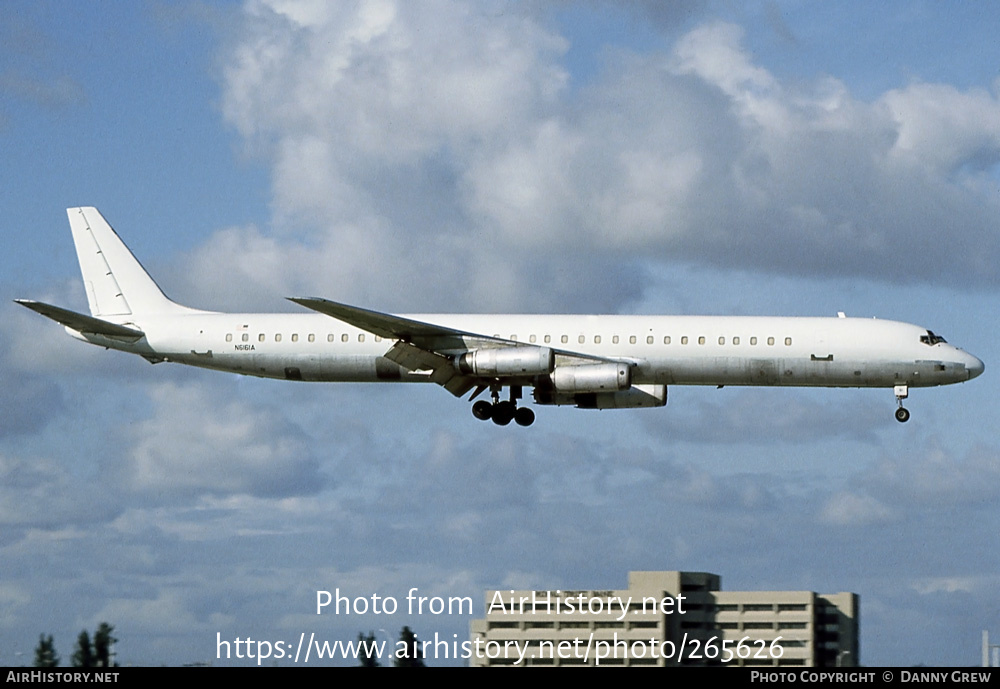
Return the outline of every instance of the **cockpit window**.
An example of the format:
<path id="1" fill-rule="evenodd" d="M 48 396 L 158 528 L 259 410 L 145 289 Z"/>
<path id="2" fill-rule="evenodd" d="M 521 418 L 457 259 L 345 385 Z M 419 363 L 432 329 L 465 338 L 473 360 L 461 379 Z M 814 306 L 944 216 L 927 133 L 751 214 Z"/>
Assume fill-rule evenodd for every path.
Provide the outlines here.
<path id="1" fill-rule="evenodd" d="M 946 343 L 946 339 L 928 330 L 925 335 L 920 336 L 920 341 L 925 344 L 930 345 L 935 345 L 939 343 Z"/>

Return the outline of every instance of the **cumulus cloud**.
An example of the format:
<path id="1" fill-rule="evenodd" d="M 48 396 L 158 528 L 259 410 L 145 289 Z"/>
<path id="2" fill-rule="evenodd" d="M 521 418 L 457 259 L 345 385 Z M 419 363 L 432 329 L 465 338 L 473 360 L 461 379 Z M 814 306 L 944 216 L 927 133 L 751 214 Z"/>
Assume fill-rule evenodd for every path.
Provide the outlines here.
<path id="1" fill-rule="evenodd" d="M 321 488 L 323 481 L 318 472 L 318 464 L 302 431 L 284 420 L 275 410 L 260 406 L 248 406 L 235 399 L 222 399 L 218 391 L 208 387 L 162 383 L 151 387 L 152 416 L 132 426 L 131 431 L 134 442 L 126 460 L 123 483 L 130 489 L 146 495 L 169 499 L 185 495 L 214 495 L 238 493 L 270 497 L 313 494 Z"/>
<path id="2" fill-rule="evenodd" d="M 603 72 L 583 89 L 567 87 L 566 40 L 532 9 L 488 4 L 365 2 L 347 6 L 251 2 L 225 64 L 223 110 L 227 119 L 272 168 L 274 202 L 273 239 L 249 231 L 208 243 L 202 262 L 250 272 L 265 284 L 372 300 L 397 308 L 425 307 L 485 310 L 619 309 L 642 293 L 643 265 L 669 265 L 679 260 L 777 273 L 866 277 L 881 281 L 980 284 L 997 283 L 998 238 L 992 228 L 999 201 L 988 190 L 1000 149 L 1000 101 L 987 91 L 917 83 L 893 90 L 872 102 L 858 101 L 838 79 L 822 75 L 810 83 L 784 83 L 744 49 L 741 28 L 722 23 L 703 24 L 678 39 L 668 53 L 610 54 Z M 254 246 L 273 241 L 279 260 L 260 260 Z"/>
<path id="3" fill-rule="evenodd" d="M 820 511 L 821 520 L 835 525 L 860 526 L 895 521 L 903 515 L 924 515 L 961 510 L 971 513 L 994 504 L 1000 495 L 1000 451 L 991 446 L 975 446 L 960 456 L 931 442 L 928 447 L 899 449 L 891 455 L 885 455 L 870 467 L 852 479 L 852 486 L 828 497 Z"/>

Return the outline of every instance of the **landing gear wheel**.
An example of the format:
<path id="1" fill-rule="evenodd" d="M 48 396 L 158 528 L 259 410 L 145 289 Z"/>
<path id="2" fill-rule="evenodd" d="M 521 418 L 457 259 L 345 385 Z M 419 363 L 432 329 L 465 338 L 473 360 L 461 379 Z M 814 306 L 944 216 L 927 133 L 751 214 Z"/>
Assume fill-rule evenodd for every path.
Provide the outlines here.
<path id="1" fill-rule="evenodd" d="M 514 418 L 516 411 L 516 407 L 513 402 L 503 401 L 493 405 L 492 421 L 496 424 L 502 426 L 508 425 Z"/>
<path id="2" fill-rule="evenodd" d="M 475 417 L 480 420 L 489 420 L 493 415 L 493 404 L 485 400 L 480 400 L 473 405 L 472 412 Z"/>
<path id="3" fill-rule="evenodd" d="M 523 427 L 531 426 L 535 419 L 535 414 L 530 408 L 522 407 L 515 410 L 514 419 L 517 424 Z"/>
<path id="4" fill-rule="evenodd" d="M 909 420 L 910 416 L 910 412 L 904 407 L 900 406 L 895 412 L 895 417 L 898 422 L 903 423 Z"/>

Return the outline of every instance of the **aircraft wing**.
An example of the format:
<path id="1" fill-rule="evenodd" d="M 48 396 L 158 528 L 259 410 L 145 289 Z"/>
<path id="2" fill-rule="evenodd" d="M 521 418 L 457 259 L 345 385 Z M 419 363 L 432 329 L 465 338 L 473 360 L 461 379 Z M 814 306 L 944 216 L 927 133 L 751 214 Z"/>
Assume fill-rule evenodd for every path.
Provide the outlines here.
<path id="1" fill-rule="evenodd" d="M 455 367 L 453 357 L 475 349 L 496 349 L 505 348 L 540 349 L 537 345 L 494 337 L 356 307 L 320 298 L 289 298 L 291 301 L 384 338 L 397 341 L 384 356 L 410 371 L 430 371 L 430 379 L 446 388 L 456 396 L 461 396 L 475 387 L 481 390 L 487 386 L 482 377 L 462 374 Z M 564 362 L 588 363 L 611 360 L 578 353 L 553 349 L 554 353 Z"/>
<path id="2" fill-rule="evenodd" d="M 401 340 L 414 343 L 422 348 L 437 351 L 452 349 L 466 349 L 465 339 L 470 338 L 493 341 L 494 346 L 517 343 L 467 332 L 348 305 L 320 298 L 290 298 L 291 301 L 387 339 Z"/>
<path id="3" fill-rule="evenodd" d="M 16 299 L 14 301 L 73 330 L 83 333 L 91 333 L 121 339 L 132 342 L 137 341 L 145 335 L 143 331 L 133 328 L 116 324 L 38 301 L 23 299 Z"/>

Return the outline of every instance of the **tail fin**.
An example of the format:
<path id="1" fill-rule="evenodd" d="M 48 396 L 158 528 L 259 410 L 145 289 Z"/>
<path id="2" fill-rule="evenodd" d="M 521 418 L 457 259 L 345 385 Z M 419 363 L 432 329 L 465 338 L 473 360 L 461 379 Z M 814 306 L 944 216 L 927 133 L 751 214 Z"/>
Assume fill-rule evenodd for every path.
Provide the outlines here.
<path id="1" fill-rule="evenodd" d="M 156 313 L 174 313 L 188 310 L 167 298 L 97 209 L 92 207 L 67 208 L 69 220 L 85 286 L 91 314 L 95 317 Z"/>

